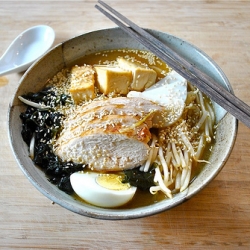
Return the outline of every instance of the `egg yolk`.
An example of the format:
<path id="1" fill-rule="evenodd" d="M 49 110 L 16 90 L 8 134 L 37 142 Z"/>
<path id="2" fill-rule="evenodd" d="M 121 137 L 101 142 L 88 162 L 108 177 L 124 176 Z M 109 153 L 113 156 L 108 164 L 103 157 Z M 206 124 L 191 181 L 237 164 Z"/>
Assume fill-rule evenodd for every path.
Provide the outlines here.
<path id="1" fill-rule="evenodd" d="M 122 183 L 122 181 L 123 177 L 121 175 L 113 174 L 100 174 L 96 179 L 96 181 L 98 184 L 99 185 L 110 190 L 115 190 L 119 191 L 122 190 L 126 190 L 130 188 L 130 185 L 127 183 Z"/>

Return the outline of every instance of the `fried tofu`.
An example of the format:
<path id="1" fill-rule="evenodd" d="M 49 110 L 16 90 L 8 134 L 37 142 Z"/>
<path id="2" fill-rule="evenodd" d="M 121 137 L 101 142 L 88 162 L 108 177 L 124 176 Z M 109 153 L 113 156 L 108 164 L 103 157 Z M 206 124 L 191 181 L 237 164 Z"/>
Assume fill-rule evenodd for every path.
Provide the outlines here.
<path id="1" fill-rule="evenodd" d="M 130 71 L 124 70 L 120 68 L 116 67 L 108 66 L 94 66 L 97 76 L 97 84 L 99 88 L 100 91 L 105 94 L 108 94 L 113 92 L 117 94 L 121 94 L 125 95 L 128 93 L 130 84 L 132 80 L 132 72 Z"/>
<path id="2" fill-rule="evenodd" d="M 77 65 L 72 67 L 71 72 L 71 84 L 69 90 L 70 93 L 73 99 L 75 104 L 79 104 L 83 101 L 87 101 L 95 98 L 95 72 L 93 67 L 89 65 L 79 66 L 78 67 Z"/>
<path id="3" fill-rule="evenodd" d="M 121 69 L 129 71 L 133 72 L 132 73 L 133 78 L 130 86 L 130 90 L 141 91 L 142 91 L 148 88 L 154 84 L 155 84 L 157 76 L 157 74 L 154 70 L 147 67 L 141 64 L 127 60 L 121 57 L 117 58 L 118 65 Z"/>

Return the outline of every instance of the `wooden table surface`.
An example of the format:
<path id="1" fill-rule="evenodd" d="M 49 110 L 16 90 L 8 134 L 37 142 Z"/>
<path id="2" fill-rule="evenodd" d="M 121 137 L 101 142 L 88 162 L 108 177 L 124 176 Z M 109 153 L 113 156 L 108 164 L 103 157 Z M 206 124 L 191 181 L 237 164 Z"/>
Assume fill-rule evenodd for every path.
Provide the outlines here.
<path id="1" fill-rule="evenodd" d="M 221 172 L 207 187 L 189 201 L 168 211 L 146 218 L 124 221 L 105 221 L 84 217 L 73 213 L 53 203 L 44 196 L 28 181 L 19 168 L 9 146 L 7 126 L 7 115 L 8 105 L 22 75 L 13 73 L 0 78 L 0 160 L 0 249 L 152 249 L 250 249 L 250 130 L 244 125 L 240 123 L 236 143 L 230 158 Z M 198 46 L 217 62 L 229 79 L 237 96 L 250 105 L 250 1 L 216 0 L 189 0 L 121 1 L 106 0 L 109 4 L 141 26 L 166 32 L 182 38 Z M 96 1 L 33 1 L 0 1 L 0 55 L 4 53 L 10 42 L 24 30 L 34 25 L 43 24 L 51 26 L 56 32 L 55 44 L 86 32 L 116 26 L 94 8 Z"/>

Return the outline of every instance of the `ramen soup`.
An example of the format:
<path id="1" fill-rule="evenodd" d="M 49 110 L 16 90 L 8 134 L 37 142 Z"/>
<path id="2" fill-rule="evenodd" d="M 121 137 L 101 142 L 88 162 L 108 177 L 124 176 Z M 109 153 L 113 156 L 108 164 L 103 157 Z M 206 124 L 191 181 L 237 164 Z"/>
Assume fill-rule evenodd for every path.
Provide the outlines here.
<path id="1" fill-rule="evenodd" d="M 20 115 L 23 124 L 22 131 L 22 137 L 29 147 L 30 155 L 35 164 L 43 170 L 50 181 L 60 189 L 78 199 L 96 206 L 105 207 L 138 207 L 154 203 L 163 199 L 170 199 L 177 193 L 184 191 L 209 159 L 209 153 L 212 149 L 214 134 L 214 124 L 215 118 L 212 105 L 209 99 L 193 86 L 150 52 L 144 51 L 123 49 L 106 51 L 85 56 L 69 68 L 64 69 L 48 80 L 44 89 L 37 93 L 28 93 L 18 98 L 27 104 L 27 110 Z"/>

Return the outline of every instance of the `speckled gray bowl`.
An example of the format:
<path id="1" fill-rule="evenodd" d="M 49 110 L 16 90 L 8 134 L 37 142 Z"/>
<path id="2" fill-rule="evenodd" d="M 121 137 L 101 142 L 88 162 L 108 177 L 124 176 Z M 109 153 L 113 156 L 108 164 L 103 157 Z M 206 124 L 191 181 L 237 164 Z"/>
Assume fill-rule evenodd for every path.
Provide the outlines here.
<path id="1" fill-rule="evenodd" d="M 112 209 L 100 208 L 86 204 L 77 200 L 61 191 L 47 180 L 43 172 L 36 167 L 28 156 L 28 149 L 21 136 L 21 121 L 19 117 L 20 113 L 27 108 L 18 100 L 18 96 L 30 92 L 35 92 L 40 90 L 44 87 L 46 80 L 54 75 L 64 67 L 71 65 L 78 59 L 87 54 L 103 50 L 121 48 L 146 49 L 118 28 L 109 29 L 91 32 L 71 39 L 58 45 L 45 55 L 38 61 L 25 73 L 20 82 L 9 108 L 8 118 L 9 136 L 13 152 L 19 165 L 23 172 L 33 185 L 42 193 L 50 199 L 61 206 L 74 212 L 85 216 L 102 219 L 111 219 L 113 220 L 139 218 L 155 214 L 169 209 L 189 199 L 206 186 L 222 169 L 230 154 L 236 138 L 238 124 L 236 119 L 229 114 L 226 114 L 219 124 L 216 137 L 216 144 L 209 160 L 211 164 L 203 169 L 199 175 L 184 192 L 178 194 L 172 199 L 167 199 L 153 205 L 132 209 Z M 226 77 L 219 67 L 204 53 L 192 45 L 180 39 L 165 33 L 149 30 L 150 32 L 179 53 L 209 75 L 226 88 L 232 92 L 231 87 Z M 224 111 L 218 105 L 214 105 L 216 113 L 219 117 Z"/>

